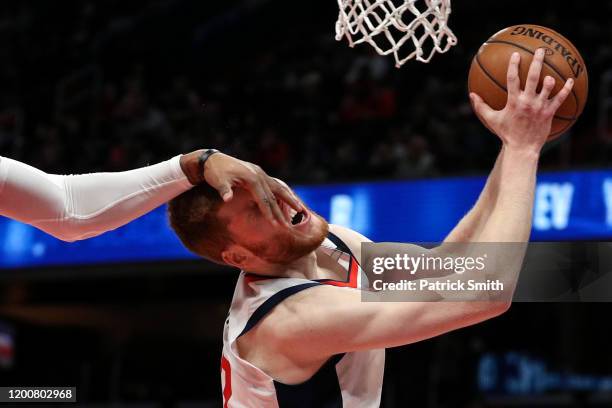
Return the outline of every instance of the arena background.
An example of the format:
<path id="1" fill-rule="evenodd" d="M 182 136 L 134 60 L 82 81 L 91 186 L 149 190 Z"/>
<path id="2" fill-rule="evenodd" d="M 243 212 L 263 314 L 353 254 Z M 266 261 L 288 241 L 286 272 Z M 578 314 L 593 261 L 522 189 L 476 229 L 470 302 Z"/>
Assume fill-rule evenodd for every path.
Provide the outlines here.
<path id="1" fill-rule="evenodd" d="M 267 172 L 310 190 L 331 183 L 425 179 L 484 175 L 493 164 L 498 144 L 473 115 L 466 96 L 466 78 L 471 58 L 487 36 L 511 24 L 530 23 L 552 27 L 575 42 L 589 68 L 590 96 L 584 115 L 570 132 L 548 148 L 541 163 L 544 170 L 580 172 L 610 167 L 612 138 L 609 128 L 612 56 L 611 1 L 455 1 L 450 24 L 461 42 L 447 54 L 436 56 L 430 64 L 408 63 L 398 71 L 389 59 L 377 57 L 365 48 L 351 49 L 333 39 L 337 7 L 333 0 L 302 3 L 270 0 L 210 2 L 186 0 L 24 1 L 0 3 L 0 154 L 24 161 L 49 172 L 66 173 L 124 170 L 160 161 L 198 148 L 213 147 L 261 165 Z M 220 406 L 220 338 L 237 273 L 192 259 L 158 259 L 151 252 L 151 260 L 71 265 L 71 255 L 50 265 L 22 268 L 5 266 L 0 272 L 0 385 L 76 385 L 80 406 L 171 407 Z M 388 351 L 382 407 L 592 407 L 612 405 L 612 356 L 608 349 L 611 306 L 606 303 L 516 304 L 502 317 L 428 341 Z M 612 236 L 604 221 L 595 235 L 583 234 L 579 238 L 606 240 Z M 386 216 L 411 218 L 402 207 Z M 79 247 L 65 246 L 77 259 Z M 432 224 L 444 214 L 431 213 Z M 446 197 L 447 201 L 462 200 L 459 195 Z M 566 233 L 558 239 L 576 240 Z M 142 241 L 151 239 L 143 228 Z"/>

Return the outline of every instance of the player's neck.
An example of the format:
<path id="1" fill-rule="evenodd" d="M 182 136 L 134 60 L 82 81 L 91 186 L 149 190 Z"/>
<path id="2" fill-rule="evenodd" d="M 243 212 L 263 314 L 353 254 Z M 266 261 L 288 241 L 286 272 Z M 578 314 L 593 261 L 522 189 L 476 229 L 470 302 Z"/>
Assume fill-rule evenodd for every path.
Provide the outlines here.
<path id="1" fill-rule="evenodd" d="M 309 279 L 317 279 L 317 255 L 315 250 L 307 255 L 297 260 L 286 266 L 285 270 L 282 273 L 284 277 L 300 278 Z"/>
<path id="2" fill-rule="evenodd" d="M 256 267 L 248 270 L 259 275 L 283 278 L 318 279 L 317 272 L 317 258 L 316 251 L 312 251 L 311 253 L 294 261 L 287 265 L 273 264 L 262 265 L 261 269 Z"/>

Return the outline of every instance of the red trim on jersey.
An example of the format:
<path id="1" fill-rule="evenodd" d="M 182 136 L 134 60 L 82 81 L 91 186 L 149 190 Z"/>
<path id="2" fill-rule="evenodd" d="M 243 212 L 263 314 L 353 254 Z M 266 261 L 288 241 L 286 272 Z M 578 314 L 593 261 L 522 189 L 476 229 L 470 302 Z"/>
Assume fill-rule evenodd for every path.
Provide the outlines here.
<path id="1" fill-rule="evenodd" d="M 358 275 L 359 265 L 355 258 L 351 256 L 350 259 L 349 269 L 348 276 L 346 281 L 330 280 L 319 280 L 319 282 L 323 284 L 336 286 L 341 287 L 346 287 L 357 288 L 357 279 Z"/>
<path id="2" fill-rule="evenodd" d="M 229 361 L 222 354 L 221 363 L 221 368 L 224 375 L 224 380 L 223 399 L 224 401 L 223 408 L 228 408 L 228 404 L 232 394 L 231 377 L 231 369 Z"/>

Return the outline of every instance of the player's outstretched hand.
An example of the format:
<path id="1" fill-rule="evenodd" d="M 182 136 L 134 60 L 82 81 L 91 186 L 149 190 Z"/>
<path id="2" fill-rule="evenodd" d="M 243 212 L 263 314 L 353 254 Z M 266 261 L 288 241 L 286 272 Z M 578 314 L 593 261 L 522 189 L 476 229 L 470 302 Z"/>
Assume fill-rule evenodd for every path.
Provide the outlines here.
<path id="1" fill-rule="evenodd" d="M 288 227 L 289 223 L 279 206 L 277 199 L 281 200 L 299 212 L 303 210 L 301 202 L 288 187 L 269 176 L 257 165 L 247 162 L 219 152 L 212 155 L 206 160 L 204 168 L 204 180 L 211 186 L 217 190 L 225 202 L 231 200 L 233 196 L 233 188 L 238 186 L 247 189 L 252 195 L 262 212 L 271 223 L 284 225 Z M 197 151 L 181 157 L 181 166 L 192 184 L 196 184 L 197 180 L 201 180 L 202 174 L 197 174 L 199 170 L 198 161 L 202 151 Z"/>
<path id="2" fill-rule="evenodd" d="M 524 91 L 520 89 L 519 69 L 520 53 L 513 53 L 510 59 L 507 74 L 507 83 L 508 97 L 506 105 L 503 110 L 497 111 L 488 106 L 479 95 L 471 92 L 470 97 L 476 112 L 484 121 L 489 128 L 500 137 L 504 144 L 509 147 L 532 150 L 538 153 L 546 141 L 551 129 L 552 120 L 557 110 L 563 103 L 570 93 L 574 83 L 572 78 L 568 79 L 564 86 L 554 97 L 550 98 L 550 94 L 555 85 L 555 79 L 549 76 L 545 76 L 541 92 L 537 92 L 538 85 L 545 53 L 541 47 L 536 52 L 529 70 Z"/>

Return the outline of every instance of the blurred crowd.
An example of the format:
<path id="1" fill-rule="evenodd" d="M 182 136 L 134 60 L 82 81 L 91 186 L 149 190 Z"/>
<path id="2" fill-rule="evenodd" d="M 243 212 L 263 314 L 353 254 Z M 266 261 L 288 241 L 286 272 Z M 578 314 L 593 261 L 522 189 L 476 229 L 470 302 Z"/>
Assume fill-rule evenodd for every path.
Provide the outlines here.
<path id="1" fill-rule="evenodd" d="M 294 182 L 321 182 L 350 180 L 425 177 L 483 172 L 493 163 L 498 143 L 474 117 L 467 98 L 466 79 L 471 57 L 486 37 L 507 24 L 531 20 L 560 29 L 575 41 L 587 60 L 591 81 L 591 99 L 582 120 L 545 155 L 544 164 L 550 168 L 608 165 L 612 136 L 600 128 L 608 112 L 600 106 L 600 79 L 612 61 L 612 47 L 604 39 L 611 35 L 604 13 L 593 13 L 584 5 L 577 5 L 571 10 L 557 10 L 554 2 L 540 2 L 545 13 L 532 9 L 532 18 L 512 19 L 513 12 L 520 16 L 530 11 L 503 8 L 520 2 L 502 2 L 486 6 L 509 22 L 489 20 L 475 31 L 473 17 L 482 11 L 477 4 L 456 6 L 451 23 L 461 44 L 427 65 L 413 62 L 398 71 L 390 58 L 379 57 L 365 47 L 352 50 L 332 38 L 336 4 L 315 5 L 288 19 L 282 1 L 268 0 L 236 2 L 232 5 L 212 5 L 190 0 L 83 1 L 47 2 L 28 0 L 0 5 L 0 154 L 23 160 L 47 171 L 63 173 L 122 170 L 153 163 L 197 148 L 213 147 L 261 165 L 267 172 Z"/>

